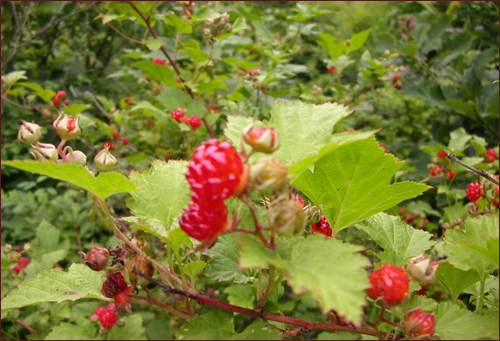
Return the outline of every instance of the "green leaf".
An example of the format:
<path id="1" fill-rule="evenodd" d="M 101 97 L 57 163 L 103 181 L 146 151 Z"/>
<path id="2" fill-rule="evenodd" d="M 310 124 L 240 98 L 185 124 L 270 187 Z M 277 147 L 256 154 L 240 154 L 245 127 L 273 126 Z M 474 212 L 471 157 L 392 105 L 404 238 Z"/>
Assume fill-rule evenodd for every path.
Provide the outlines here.
<path id="1" fill-rule="evenodd" d="M 488 339 L 497 340 L 499 336 L 499 326 L 498 311 L 493 311 L 490 313 L 482 316 L 461 308 L 449 302 L 444 302 L 439 304 L 435 312 L 435 334 L 439 334 L 441 340 L 463 340 Z"/>
<path id="2" fill-rule="evenodd" d="M 129 315 L 119 318 L 125 321 L 123 328 L 116 325 L 111 328 L 109 339 L 112 340 L 147 340 L 146 336 L 144 335 L 145 331 L 143 324 L 143 320 L 141 314 L 135 314 Z"/>
<path id="3" fill-rule="evenodd" d="M 210 267 L 206 270 L 205 274 L 209 277 L 220 282 L 222 281 L 226 282 L 231 280 L 235 283 L 250 283 L 257 280 L 257 270 L 241 269 L 238 265 L 238 253 L 239 247 L 233 235 L 226 235 L 219 238 L 217 242 L 208 252 L 208 254 L 211 258 L 209 262 Z"/>
<path id="4" fill-rule="evenodd" d="M 174 14 L 170 14 L 172 15 L 167 15 L 165 18 L 165 23 L 174 27 L 179 34 L 185 34 L 192 33 L 192 28 L 188 23 L 178 16 Z"/>
<path id="5" fill-rule="evenodd" d="M 40 270 L 51 268 L 58 262 L 65 258 L 70 247 L 70 240 L 65 238 L 61 243 L 60 238 L 61 233 L 60 230 L 52 225 L 43 218 L 36 230 L 36 237 L 32 244 L 34 250 L 30 257 L 40 262 Z"/>
<path id="6" fill-rule="evenodd" d="M 258 62 L 252 62 L 235 58 L 222 58 L 222 62 L 223 61 L 231 65 L 233 65 L 237 67 L 241 67 L 247 70 L 258 68 L 259 64 Z M 238 117 L 242 117 L 240 116 L 235 116 Z"/>
<path id="7" fill-rule="evenodd" d="M 158 65 L 151 61 L 140 61 L 133 64 L 132 63 L 132 67 L 138 68 L 146 73 L 148 78 L 155 80 L 164 84 L 171 87 L 182 87 L 182 84 L 175 81 L 176 77 L 170 67 L 163 65 Z"/>
<path id="8" fill-rule="evenodd" d="M 82 112 L 83 111 L 92 107 L 92 105 L 74 104 L 63 108 L 62 110 L 69 115 L 74 116 Z"/>
<path id="9" fill-rule="evenodd" d="M 263 321 L 258 321 L 251 324 L 241 333 L 235 336 L 234 340 L 281 340 L 280 334 L 270 325 Z"/>
<path id="10" fill-rule="evenodd" d="M 26 71 L 15 71 L 1 76 L 2 83 L 4 81 L 9 84 L 12 85 L 14 84 L 21 79 L 27 79 L 27 77 L 25 75 Z"/>
<path id="11" fill-rule="evenodd" d="M 77 165 L 73 163 L 61 163 L 34 161 L 17 161 L 19 160 L 5 161 L 2 160 L 2 165 L 6 165 L 35 174 L 45 175 L 52 178 L 69 182 L 86 190 L 92 193 L 102 201 L 109 196 L 117 193 L 132 192 L 137 190 L 134 184 L 123 175 L 114 171 L 100 173 L 97 177 L 92 176 L 85 167 Z"/>
<path id="12" fill-rule="evenodd" d="M 96 324 L 93 326 L 85 326 L 77 325 L 67 322 L 63 322 L 58 325 L 53 327 L 52 326 L 52 330 L 43 340 L 92 340 L 99 339 L 97 336 L 98 329 Z"/>
<path id="13" fill-rule="evenodd" d="M 337 44 L 335 43 L 335 39 L 332 35 L 324 33 L 319 33 L 319 37 L 321 41 L 320 40 L 319 44 L 324 47 L 326 51 L 332 60 L 336 60 L 342 55 L 346 53 L 346 48 L 345 43 L 341 42 Z"/>
<path id="14" fill-rule="evenodd" d="M 215 91 L 215 89 L 221 89 L 228 90 L 227 86 L 222 81 L 218 80 L 212 80 L 208 82 L 204 82 L 200 81 L 197 83 L 197 87 L 196 89 L 198 93 L 208 93 L 213 94 Z"/>
<path id="15" fill-rule="evenodd" d="M 83 298 L 95 298 L 107 300 L 101 291 L 101 286 L 105 279 L 101 273 L 91 270 L 87 265 L 74 263 L 67 273 L 59 269 L 51 269 L 40 272 L 36 278 L 26 280 L 20 283 L 18 288 L 13 290 L 2 299 L 1 310 L 5 310 L 23 307 L 38 304 L 44 302 L 60 302 L 68 300 L 75 300 Z"/>
<path id="16" fill-rule="evenodd" d="M 425 185 L 407 181 L 390 185 L 391 178 L 402 166 L 403 161 L 396 161 L 392 154 L 386 154 L 373 137 L 345 145 L 328 154 L 315 163 L 313 173 L 309 168 L 292 184 L 299 189 L 316 205 L 322 208 L 322 212 L 327 218 L 333 229 L 337 231 L 361 221 L 375 214 L 392 207 L 403 201 L 417 196 L 430 187 Z"/>
<path id="17" fill-rule="evenodd" d="M 349 53 L 357 50 L 362 47 L 366 40 L 368 39 L 371 29 L 367 29 L 367 30 L 357 33 L 352 36 L 350 40 L 350 45 L 346 47 L 347 53 Z"/>
<path id="18" fill-rule="evenodd" d="M 207 6 L 201 6 L 195 13 L 192 18 L 193 21 L 203 21 L 210 18 L 212 19 L 216 19 L 220 17 L 220 14 L 212 8 Z"/>
<path id="19" fill-rule="evenodd" d="M 199 273 L 206 267 L 207 263 L 206 263 L 202 261 L 193 261 L 184 266 L 184 271 L 190 278 L 194 277 Z"/>
<path id="20" fill-rule="evenodd" d="M 185 92 L 180 89 L 172 88 L 165 88 L 157 97 L 160 104 L 164 106 L 167 112 L 175 111 L 177 108 L 186 108 L 187 104 L 192 99 Z"/>
<path id="21" fill-rule="evenodd" d="M 450 140 L 448 146 L 452 151 L 459 150 L 457 151 L 462 151 L 466 148 L 467 144 L 472 137 L 469 135 L 467 133 L 463 127 L 451 132 L 450 135 Z"/>
<path id="22" fill-rule="evenodd" d="M 363 314 L 363 307 L 366 303 L 365 290 L 369 285 L 367 273 L 363 268 L 370 264 L 368 259 L 357 253 L 363 249 L 361 246 L 345 243 L 337 239 L 326 240 L 323 235 L 312 235 L 295 243 L 292 248 L 290 258 L 267 249 L 253 237 L 247 237 L 241 242 L 240 261 L 240 267 L 256 267 L 270 264 L 283 270 L 294 293 L 298 294 L 310 291 L 324 313 L 333 309 L 347 319 L 356 323 L 360 323 L 360 319 Z"/>
<path id="23" fill-rule="evenodd" d="M 154 40 L 143 41 L 148 48 L 152 51 L 156 51 L 160 49 L 165 43 L 164 41 L 158 39 L 154 39 Z"/>
<path id="24" fill-rule="evenodd" d="M 202 62 L 204 62 L 210 59 L 209 55 L 208 55 L 199 49 L 189 48 L 185 48 L 181 51 L 183 51 L 191 58 L 193 62 L 197 65 Z"/>
<path id="25" fill-rule="evenodd" d="M 464 271 L 453 267 L 449 262 L 441 263 L 436 272 L 436 278 L 446 289 L 452 296 L 455 301 L 458 295 L 464 291 L 464 289 L 480 280 L 479 275 L 473 270 Z"/>
<path id="26" fill-rule="evenodd" d="M 245 308 L 251 309 L 255 308 L 254 302 L 255 300 L 255 296 L 254 291 L 251 285 L 247 284 L 236 284 L 226 287 L 223 292 L 228 295 L 228 303 Z"/>
<path id="27" fill-rule="evenodd" d="M 46 102 L 48 102 L 54 97 L 56 93 L 54 91 L 46 89 L 35 83 L 23 82 L 19 83 L 16 84 L 22 86 L 29 88 L 35 91 L 37 95 L 41 98 Z"/>
<path id="28" fill-rule="evenodd" d="M 155 106 L 149 102 L 145 101 L 143 101 L 141 102 L 129 110 L 132 111 L 136 111 L 141 109 L 145 109 L 150 110 L 154 113 L 155 113 L 161 117 L 162 116 L 167 116 L 166 112 L 159 109 Z"/>
<path id="29" fill-rule="evenodd" d="M 236 33 L 248 28 L 248 26 L 244 17 L 238 17 L 233 23 L 231 31 L 232 34 Z"/>
<path id="30" fill-rule="evenodd" d="M 171 161 L 167 162 L 160 160 L 154 160 L 149 171 L 145 171 L 141 173 L 133 171 L 130 175 L 130 179 L 137 184 L 137 188 L 143 189 L 142 190 L 131 193 L 131 198 L 127 200 L 127 206 L 135 216 L 147 220 L 156 220 L 160 222 L 168 229 L 176 218 L 181 215 L 189 200 L 190 187 L 184 175 L 187 170 L 187 162 L 183 161 Z"/>
<path id="31" fill-rule="evenodd" d="M 400 217 L 395 216 L 391 216 L 383 212 L 381 212 L 369 218 L 362 223 L 354 226 L 367 234 L 369 238 L 374 241 L 387 251 L 393 251 L 407 259 L 417 256 L 433 246 L 435 242 L 430 241 L 431 234 L 422 230 L 418 230 L 403 222 Z"/>
<path id="32" fill-rule="evenodd" d="M 498 216 L 483 216 L 476 218 L 468 218 L 465 222 L 464 230 L 447 230 L 444 239 L 444 249 L 451 254 L 447 260 L 457 268 L 466 271 L 472 269 L 476 272 L 483 281 L 489 273 L 498 268 L 498 258 L 492 259 L 493 255 L 498 254 L 498 246 L 494 245 L 498 243 L 499 229 L 498 231 L 499 221 Z"/>
<path id="33" fill-rule="evenodd" d="M 264 22 L 256 20 L 252 20 L 250 24 L 254 27 L 255 33 L 255 34 L 260 41 L 268 43 L 274 43 L 277 41 L 274 37 L 271 32 L 264 23 Z"/>

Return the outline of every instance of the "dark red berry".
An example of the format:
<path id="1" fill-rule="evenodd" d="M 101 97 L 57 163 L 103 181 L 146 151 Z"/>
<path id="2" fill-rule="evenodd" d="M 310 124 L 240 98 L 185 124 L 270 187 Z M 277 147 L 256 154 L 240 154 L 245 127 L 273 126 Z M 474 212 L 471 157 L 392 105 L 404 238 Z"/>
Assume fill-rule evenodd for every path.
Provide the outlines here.
<path id="1" fill-rule="evenodd" d="M 393 84 L 397 82 L 397 81 L 401 79 L 401 75 L 398 73 L 396 73 L 392 78 L 392 82 Z"/>
<path id="2" fill-rule="evenodd" d="M 439 150 L 437 153 L 437 155 L 438 157 L 443 159 L 446 158 L 446 153 L 445 155 L 444 150 Z"/>
<path id="3" fill-rule="evenodd" d="M 389 264 L 387 264 L 374 271 L 370 274 L 369 279 L 371 286 L 367 291 L 369 296 L 374 299 L 381 299 L 387 308 L 401 304 L 409 291 L 409 278 L 406 272 L 403 268 L 394 266 Z"/>
<path id="4" fill-rule="evenodd" d="M 103 269 L 107 266 L 110 254 L 108 249 L 102 247 L 98 247 L 94 246 L 89 252 L 89 254 L 87 255 L 85 264 L 95 271 L 99 271 Z"/>
<path id="5" fill-rule="evenodd" d="M 335 73 L 336 72 L 336 68 L 334 66 L 330 66 L 328 69 L 328 72 L 331 73 Z"/>
<path id="6" fill-rule="evenodd" d="M 486 155 L 486 159 L 488 163 L 491 163 L 496 159 L 497 155 L 497 154 L 494 149 L 488 149 L 485 154 Z"/>
<path id="7" fill-rule="evenodd" d="M 61 101 L 61 100 L 58 96 L 54 96 L 52 99 L 53 104 L 56 106 L 60 105 Z"/>
<path id="8" fill-rule="evenodd" d="M 193 192 L 191 195 L 195 202 L 199 201 L 220 202 L 234 195 L 239 195 L 245 187 L 248 176 L 248 168 L 243 162 L 241 157 L 230 143 L 225 141 L 221 142 L 215 139 L 210 139 L 196 149 L 192 156 L 193 159 L 188 166 L 186 177 L 190 185 Z"/>
<path id="9" fill-rule="evenodd" d="M 124 100 L 124 101 L 127 105 L 131 103 L 131 101 L 129 97 L 126 97 Z"/>
<path id="10" fill-rule="evenodd" d="M 434 317 L 433 314 L 429 314 L 418 310 L 415 311 L 411 311 L 406 314 L 403 323 L 404 328 L 406 333 L 409 337 L 414 338 L 426 336 L 430 339 L 434 335 L 435 327 Z"/>
<path id="11" fill-rule="evenodd" d="M 193 129 L 197 129 L 201 126 L 202 122 L 200 118 L 196 116 L 191 116 L 189 122 L 189 126 Z"/>
<path id="12" fill-rule="evenodd" d="M 499 201 L 495 199 L 493 199 L 492 202 L 496 207 L 499 207 Z"/>
<path id="13" fill-rule="evenodd" d="M 398 83 L 394 85 L 395 88 L 399 90 L 403 89 L 402 88 L 402 84 Z"/>
<path id="14" fill-rule="evenodd" d="M 449 179 L 452 180 L 456 177 L 456 173 L 452 170 L 449 170 L 447 174 Z"/>
<path id="15" fill-rule="evenodd" d="M 467 189 L 466 192 L 468 199 L 474 202 L 475 203 L 481 198 L 484 196 L 484 191 L 483 186 L 476 182 L 469 184 Z"/>
<path id="16" fill-rule="evenodd" d="M 125 281 L 121 272 L 115 272 L 117 273 L 112 273 L 108 274 L 107 278 L 104 282 L 102 286 L 102 292 L 103 292 L 105 296 L 110 298 L 113 297 L 123 291 L 127 288 L 127 284 Z"/>
<path id="17" fill-rule="evenodd" d="M 203 242 L 210 242 L 215 240 L 219 234 L 223 232 L 226 227 L 228 209 L 222 201 L 215 201 L 201 201 L 190 204 L 183 214 L 179 221 L 181 229 L 191 237 Z"/>

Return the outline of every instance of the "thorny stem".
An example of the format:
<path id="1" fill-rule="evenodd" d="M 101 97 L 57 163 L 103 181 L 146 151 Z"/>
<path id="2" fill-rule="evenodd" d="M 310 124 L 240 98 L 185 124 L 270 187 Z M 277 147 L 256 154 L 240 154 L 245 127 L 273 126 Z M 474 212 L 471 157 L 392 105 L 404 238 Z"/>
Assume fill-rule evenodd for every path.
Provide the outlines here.
<path id="1" fill-rule="evenodd" d="M 180 77 L 181 73 L 176 64 L 171 58 L 165 48 L 162 45 L 160 48 L 163 53 L 166 57 L 183 83 L 186 90 L 189 95 L 193 100 L 195 98 L 193 93 L 189 87 L 185 85 L 184 80 Z M 132 1 L 126 1 L 140 16 L 144 21 L 148 27 L 149 30 L 155 39 L 158 39 L 158 37 L 151 25 L 149 21 L 139 9 L 134 5 Z M 201 118 L 205 126 L 211 137 L 212 138 L 216 138 L 208 123 L 205 117 Z"/>
<path id="2" fill-rule="evenodd" d="M 142 287 L 148 296 L 148 298 L 147 298 L 143 296 L 133 295 L 129 295 L 130 298 L 134 298 L 143 300 L 149 303 L 157 306 L 173 314 L 186 320 L 190 318 L 190 316 L 181 312 L 178 311 L 167 305 L 160 302 L 154 297 L 146 286 L 142 286 Z"/>
<path id="3" fill-rule="evenodd" d="M 458 163 L 464 167 L 468 169 L 485 178 L 491 182 L 497 185 L 499 185 L 499 181 L 492 176 L 484 170 L 480 170 L 472 166 L 471 166 L 464 162 L 460 160 L 453 154 L 446 150 L 443 150 L 447 157 Z"/>
<path id="4" fill-rule="evenodd" d="M 372 329 L 364 327 L 345 326 L 337 325 L 331 323 L 315 322 L 307 321 L 273 314 L 260 310 L 254 310 L 237 306 L 223 302 L 218 301 L 202 294 L 185 292 L 176 288 L 170 287 L 147 275 L 142 271 L 137 271 L 136 269 L 135 273 L 145 278 L 151 282 L 161 287 L 163 292 L 168 295 L 172 294 L 177 295 L 181 295 L 192 299 L 204 304 L 226 310 L 257 318 L 268 320 L 305 328 L 309 331 L 315 330 L 334 331 L 342 331 L 375 336 L 377 335 L 376 331 Z M 384 336 L 388 333 L 383 332 L 379 332 L 380 336 Z"/>

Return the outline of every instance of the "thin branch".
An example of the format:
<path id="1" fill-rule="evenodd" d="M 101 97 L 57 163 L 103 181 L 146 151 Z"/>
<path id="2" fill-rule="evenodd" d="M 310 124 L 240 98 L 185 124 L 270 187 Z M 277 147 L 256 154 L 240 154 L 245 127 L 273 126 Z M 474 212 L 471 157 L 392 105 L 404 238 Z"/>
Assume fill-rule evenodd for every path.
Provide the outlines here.
<path id="1" fill-rule="evenodd" d="M 237 306 L 223 302 L 218 301 L 202 294 L 188 293 L 176 288 L 170 287 L 147 275 L 142 271 L 137 271 L 131 270 L 135 273 L 145 278 L 151 282 L 161 287 L 163 292 L 168 295 L 172 294 L 179 295 L 192 299 L 204 304 L 226 310 L 257 318 L 261 318 L 267 320 L 279 322 L 291 325 L 305 328 L 310 331 L 314 330 L 337 331 L 353 332 L 354 333 L 376 336 L 376 331 L 372 329 L 364 327 L 357 327 L 336 325 L 330 323 L 314 322 L 268 313 L 262 310 L 254 310 Z M 385 335 L 386 333 L 381 332 L 380 334 Z"/>
<path id="2" fill-rule="evenodd" d="M 142 42 L 134 39 L 127 36 L 116 28 L 111 24 L 109 22 L 104 25 L 108 25 L 120 35 L 126 39 L 132 41 L 136 43 L 143 44 Z M 92 6 L 96 12 L 100 14 L 101 16 L 105 16 L 96 8 L 95 3 L 92 3 Z"/>
<path id="3" fill-rule="evenodd" d="M 26 329 L 31 333 L 32 333 L 38 336 L 40 334 L 37 332 L 31 327 L 25 324 L 23 320 L 19 319 L 15 321 L 18 323 Z"/>
<path id="4" fill-rule="evenodd" d="M 444 152 L 448 158 L 449 158 L 475 173 L 485 178 L 491 182 L 497 185 L 499 185 L 499 181 L 492 176 L 484 170 L 480 170 L 472 166 L 471 166 L 464 162 L 460 160 L 453 154 L 446 150 L 444 150 Z"/>
<path id="5" fill-rule="evenodd" d="M 349 101 L 345 102 L 342 103 L 344 104 L 348 104 L 353 102 L 360 96 L 368 91 L 372 88 L 376 86 L 380 81 L 378 80 L 376 81 L 370 85 L 364 88 L 350 99 Z"/>

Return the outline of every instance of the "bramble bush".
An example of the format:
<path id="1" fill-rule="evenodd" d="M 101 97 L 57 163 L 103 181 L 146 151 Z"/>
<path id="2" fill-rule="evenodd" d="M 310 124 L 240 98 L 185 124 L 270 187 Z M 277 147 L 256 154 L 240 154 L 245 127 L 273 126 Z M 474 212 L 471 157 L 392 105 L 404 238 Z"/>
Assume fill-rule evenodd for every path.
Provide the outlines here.
<path id="1" fill-rule="evenodd" d="M 498 3 L 491 2 L 404 2 L 400 3 L 304 2 L 121 2 L 2 2 L 2 333 L 9 339 L 318 339 L 498 339 L 499 299 Z"/>

